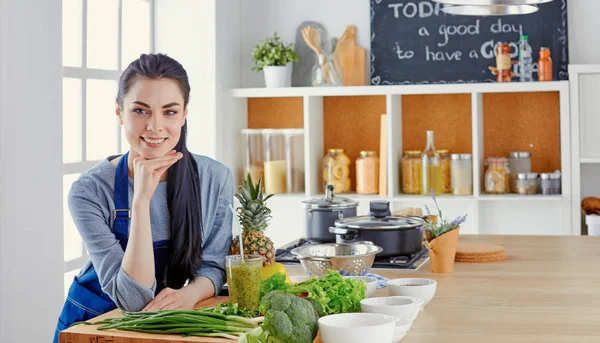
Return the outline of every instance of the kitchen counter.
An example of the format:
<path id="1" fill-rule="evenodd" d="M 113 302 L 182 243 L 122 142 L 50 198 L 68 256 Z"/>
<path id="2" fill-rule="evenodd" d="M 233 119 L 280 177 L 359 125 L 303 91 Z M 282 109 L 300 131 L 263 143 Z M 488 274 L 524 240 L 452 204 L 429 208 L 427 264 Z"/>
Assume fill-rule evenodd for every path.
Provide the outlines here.
<path id="1" fill-rule="evenodd" d="M 461 242 L 482 242 L 499 244 L 505 247 L 508 259 L 502 262 L 478 264 L 456 263 L 452 275 L 433 274 L 428 263 L 416 271 L 372 269 L 371 272 L 390 278 L 409 277 L 422 277 L 436 279 L 438 283 L 436 295 L 418 317 L 402 343 L 417 343 L 438 342 L 453 343 L 478 342 L 493 343 L 542 342 L 546 343 L 561 342 L 600 342 L 600 263 L 600 237 L 575 236 L 571 237 L 489 236 L 460 236 Z M 77 326 L 66 330 L 61 335 L 61 343 L 116 342 L 131 343 L 186 342 L 234 342 L 226 339 L 198 338 L 182 338 L 178 336 L 154 335 L 117 331 L 105 332 L 97 331 L 94 326 Z M 202 302 L 197 306 L 211 306 L 218 302 L 226 302 L 227 298 L 219 297 Z M 303 274 L 302 267 L 288 267 L 289 275 Z M 378 289 L 376 296 L 387 296 L 387 288 Z M 119 315 L 117 311 L 112 311 L 96 319 Z"/>

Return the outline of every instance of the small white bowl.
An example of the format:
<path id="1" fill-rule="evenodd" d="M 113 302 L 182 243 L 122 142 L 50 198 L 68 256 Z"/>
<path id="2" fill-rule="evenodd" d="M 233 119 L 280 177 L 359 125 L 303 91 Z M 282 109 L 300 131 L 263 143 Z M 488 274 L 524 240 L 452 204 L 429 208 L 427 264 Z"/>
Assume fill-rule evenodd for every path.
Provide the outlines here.
<path id="1" fill-rule="evenodd" d="M 307 275 L 291 275 L 290 278 L 291 283 L 294 284 L 306 281 L 307 280 L 311 277 Z"/>
<path id="2" fill-rule="evenodd" d="M 408 318 L 404 317 L 398 317 L 397 320 L 396 328 L 395 329 L 393 342 L 396 343 L 402 340 L 410 329 L 412 325 L 412 321 Z"/>
<path id="3" fill-rule="evenodd" d="M 387 285 L 388 291 L 391 296 L 410 296 L 422 299 L 424 301 L 422 308 L 430 302 L 436 292 L 437 282 L 431 279 L 417 278 L 398 278 L 398 279 L 387 280 Z"/>
<path id="4" fill-rule="evenodd" d="M 330 315 L 319 318 L 318 323 L 322 343 L 337 343 L 341 342 L 348 343 L 362 343 L 366 342 L 389 343 L 394 343 L 395 332 L 397 325 L 397 318 L 381 314 L 369 313 L 346 313 Z"/>
<path id="5" fill-rule="evenodd" d="M 377 289 L 377 285 L 378 283 L 376 278 L 367 276 L 347 276 L 345 277 L 357 280 L 361 280 L 365 281 L 367 287 L 366 291 L 366 295 L 368 299 L 369 298 L 372 297 L 375 293 Z"/>
<path id="6" fill-rule="evenodd" d="M 378 313 L 393 316 L 399 318 L 405 317 L 415 321 L 419 313 L 422 305 L 422 300 L 414 297 L 402 296 L 391 296 L 389 297 L 378 297 L 362 300 L 360 303 L 362 312 L 369 313 Z"/>

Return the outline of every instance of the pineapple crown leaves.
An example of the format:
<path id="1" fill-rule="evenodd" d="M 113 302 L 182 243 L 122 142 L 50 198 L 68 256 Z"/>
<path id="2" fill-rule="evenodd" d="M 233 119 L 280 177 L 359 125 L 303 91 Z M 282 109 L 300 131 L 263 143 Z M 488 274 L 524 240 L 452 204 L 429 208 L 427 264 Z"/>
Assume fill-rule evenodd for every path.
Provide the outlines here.
<path id="1" fill-rule="evenodd" d="M 238 217 L 243 231 L 263 231 L 268 225 L 269 221 L 271 218 L 271 211 L 266 205 L 266 201 L 274 195 L 263 193 L 262 182 L 262 176 L 255 185 L 249 173 L 248 172 L 247 178 L 243 179 L 242 185 L 240 185 L 239 189 L 235 196 L 240 202 L 241 206 L 236 209 Z"/>

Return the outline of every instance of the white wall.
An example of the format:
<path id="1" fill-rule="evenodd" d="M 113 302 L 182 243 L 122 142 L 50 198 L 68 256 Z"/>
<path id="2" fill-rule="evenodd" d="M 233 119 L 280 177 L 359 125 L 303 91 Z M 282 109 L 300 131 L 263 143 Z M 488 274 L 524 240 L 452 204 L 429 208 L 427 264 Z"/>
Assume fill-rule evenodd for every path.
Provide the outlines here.
<path id="1" fill-rule="evenodd" d="M 62 119 L 61 0 L 2 0 L 0 4 L 0 299 L 0 343 L 25 342 L 50 342 L 53 336 L 63 300 L 63 285 L 62 164 Z"/>
<path id="2" fill-rule="evenodd" d="M 600 29 L 600 24 L 597 13 L 600 12 L 600 1 L 596 0 L 568 0 L 568 22 L 569 52 L 570 64 L 596 64 L 600 63 L 600 47 L 597 43 L 597 33 Z"/>
<path id="3" fill-rule="evenodd" d="M 217 125 L 217 118 L 215 114 L 217 110 L 216 91 L 216 70 L 215 66 L 217 57 L 215 53 L 216 45 L 216 2 L 212 0 L 155 0 L 155 52 L 165 53 L 179 61 L 187 71 L 191 88 L 190 102 L 188 112 L 188 149 L 192 152 L 212 157 L 216 157 L 217 141 L 216 129 Z"/>

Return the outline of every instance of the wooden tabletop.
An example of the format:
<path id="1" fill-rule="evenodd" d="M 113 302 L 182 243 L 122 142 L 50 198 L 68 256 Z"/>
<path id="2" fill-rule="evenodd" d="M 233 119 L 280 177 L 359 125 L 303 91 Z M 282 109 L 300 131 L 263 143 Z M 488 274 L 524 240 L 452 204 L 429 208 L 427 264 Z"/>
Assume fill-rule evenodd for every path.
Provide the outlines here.
<path id="1" fill-rule="evenodd" d="M 456 263 L 453 274 L 444 275 L 431 273 L 429 264 L 425 264 L 417 271 L 394 271 L 373 268 L 372 272 L 389 278 L 408 277 L 424 277 L 438 280 L 436 295 L 418 317 L 402 343 L 458 343 L 475 342 L 496 343 L 539 342 L 550 343 L 559 342 L 596 343 L 600 341 L 600 237 L 577 236 L 571 237 L 485 236 L 465 236 L 460 237 L 461 242 L 482 242 L 502 245 L 506 249 L 507 261 L 477 264 Z M 61 333 L 61 343 L 103 342 L 120 343 L 200 342 L 231 343 L 231 339 L 183 338 L 171 335 L 152 335 L 119 331 L 101 332 L 90 326 L 76 326 Z M 216 298 L 197 305 L 210 306 L 228 299 Z M 301 267 L 289 267 L 288 271 L 291 275 L 304 273 Z M 378 289 L 376 296 L 388 296 L 387 289 Z M 96 319 L 119 315 L 117 310 Z"/>

